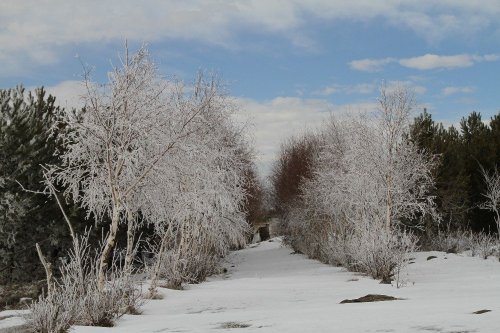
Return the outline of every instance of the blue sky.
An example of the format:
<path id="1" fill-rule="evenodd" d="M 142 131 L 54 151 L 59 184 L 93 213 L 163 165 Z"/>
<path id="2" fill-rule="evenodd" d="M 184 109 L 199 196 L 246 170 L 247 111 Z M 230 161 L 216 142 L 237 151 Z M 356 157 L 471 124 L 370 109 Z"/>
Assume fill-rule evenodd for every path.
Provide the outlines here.
<path id="1" fill-rule="evenodd" d="M 21 83 L 28 87 L 44 85 L 66 106 L 79 105 L 81 61 L 95 66 L 95 78 L 104 81 L 111 62 L 116 61 L 126 38 L 133 49 L 147 41 L 153 57 L 164 75 L 174 75 L 189 81 L 199 69 L 214 70 L 220 74 L 240 107 L 239 117 L 251 121 L 250 131 L 257 150 L 258 163 L 263 172 L 267 172 L 281 141 L 290 135 L 318 125 L 328 114 L 370 110 L 374 108 L 379 84 L 406 84 L 414 90 L 421 107 L 427 107 L 436 119 L 451 125 L 473 110 L 481 112 L 486 119 L 500 110 L 498 84 L 500 72 L 500 0 L 423 0 L 419 1 L 325 0 L 249 0 L 127 1 L 2 0 L 0 6 L 0 88 L 12 87 Z"/>

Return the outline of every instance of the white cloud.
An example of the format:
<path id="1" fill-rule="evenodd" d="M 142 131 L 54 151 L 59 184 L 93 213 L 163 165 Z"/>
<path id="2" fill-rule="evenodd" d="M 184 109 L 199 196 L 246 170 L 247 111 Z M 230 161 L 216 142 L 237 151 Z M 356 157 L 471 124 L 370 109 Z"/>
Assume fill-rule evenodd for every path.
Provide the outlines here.
<path id="1" fill-rule="evenodd" d="M 433 41 L 455 36 L 472 36 L 489 28 L 498 31 L 500 10 L 497 0 L 472 1 L 468 0 L 431 0 L 411 1 L 387 0 L 383 1 L 319 0 L 302 1 L 298 0 L 239 0 L 231 1 L 209 0 L 146 0 L 139 2 L 131 0 L 96 0 L 78 1 L 55 0 L 41 2 L 37 0 L 1 0 L 0 5 L 0 59 L 4 60 L 43 63 L 57 62 L 60 49 L 78 43 L 100 43 L 127 38 L 132 41 L 154 41 L 172 39 L 194 40 L 227 47 L 239 47 L 237 39 L 240 32 L 252 32 L 282 36 L 298 47 L 315 48 L 315 40 L 306 31 L 320 19 L 328 22 L 341 21 L 364 22 L 381 18 L 388 25 L 398 28 L 409 29 L 426 40 Z M 367 62 L 352 63 L 354 67 L 366 70 L 377 70 L 381 64 Z"/>
<path id="2" fill-rule="evenodd" d="M 361 71 L 374 72 L 381 71 L 385 65 L 395 61 L 395 59 L 393 58 L 385 58 L 383 59 L 368 59 L 354 60 L 349 63 L 350 67 L 355 70 Z"/>
<path id="3" fill-rule="evenodd" d="M 381 71 L 386 64 L 393 62 L 398 62 L 401 66 L 413 69 L 421 70 L 444 69 L 451 69 L 469 67 L 480 62 L 490 62 L 499 60 L 500 56 L 495 54 L 481 55 L 471 55 L 467 54 L 451 55 L 447 55 L 425 54 L 426 55 L 416 57 L 396 59 L 394 58 L 372 59 L 353 60 L 349 64 L 352 69 L 363 71 Z"/>
<path id="4" fill-rule="evenodd" d="M 339 93 L 348 94 L 371 94 L 377 89 L 377 85 L 372 83 L 360 83 L 362 84 L 346 85 L 335 84 L 327 86 L 319 91 L 313 92 L 314 95 L 324 96 L 328 96 Z"/>
<path id="5" fill-rule="evenodd" d="M 68 80 L 69 81 L 64 81 L 56 85 L 52 86 L 45 87 L 48 93 L 49 93 L 56 97 L 56 103 L 59 105 L 68 109 L 75 108 L 80 108 L 84 106 L 83 102 L 82 97 L 85 93 L 85 89 L 84 85 L 82 81 Z"/>
<path id="6" fill-rule="evenodd" d="M 467 55 L 463 55 L 443 56 L 431 54 L 427 54 L 422 56 L 410 58 L 402 59 L 398 62 L 404 67 L 422 70 L 427 70 L 439 68 L 448 68 L 469 67 L 473 65 L 474 61 L 471 56 Z"/>
<path id="7" fill-rule="evenodd" d="M 339 93 L 343 91 L 343 87 L 339 85 L 330 85 L 320 90 L 313 93 L 313 94 L 318 95 L 325 96 L 329 96 L 334 94 Z"/>
<path id="8" fill-rule="evenodd" d="M 465 67 L 469 67 L 479 62 L 488 61 L 496 61 L 499 59 L 498 55 L 483 55 L 485 56 L 463 54 L 447 56 L 431 54 L 427 54 L 422 56 L 404 59 L 400 59 L 399 62 L 402 66 L 420 70 L 428 70 L 440 68 L 445 69 L 449 69 Z"/>
<path id="9" fill-rule="evenodd" d="M 442 95 L 447 96 L 460 93 L 465 94 L 469 93 L 473 93 L 475 90 L 475 88 L 474 87 L 466 86 L 462 87 L 454 86 L 449 86 L 442 89 Z"/>

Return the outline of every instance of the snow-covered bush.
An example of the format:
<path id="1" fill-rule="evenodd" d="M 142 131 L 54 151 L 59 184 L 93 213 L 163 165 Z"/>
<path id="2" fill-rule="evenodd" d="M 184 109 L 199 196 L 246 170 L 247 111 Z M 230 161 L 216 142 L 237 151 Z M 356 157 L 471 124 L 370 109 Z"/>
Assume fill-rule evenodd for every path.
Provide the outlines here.
<path id="1" fill-rule="evenodd" d="M 61 276 L 50 289 L 48 295 L 43 295 L 29 307 L 31 311 L 28 323 L 33 331 L 43 333 L 55 333 L 64 332 L 72 325 L 97 326 L 112 326 L 115 319 L 126 313 L 135 313 L 142 303 L 140 286 L 137 279 L 129 272 L 123 270 L 118 264 L 118 258 L 114 257 L 110 269 L 108 270 L 105 288 L 100 289 L 98 285 L 98 255 L 91 255 L 91 248 L 88 243 L 88 233 L 80 238 L 75 240 L 74 249 L 70 252 L 66 261 L 61 264 L 60 272 Z"/>
<path id="2" fill-rule="evenodd" d="M 434 234 L 430 234 L 422 237 L 422 249 L 430 251 L 440 251 L 454 253 L 458 253 L 463 252 L 470 249 L 471 239 L 471 232 L 463 230 L 451 230 L 447 231 L 439 230 Z"/>
<path id="3" fill-rule="evenodd" d="M 491 235 L 482 232 L 476 233 L 465 230 L 456 230 L 448 231 L 438 230 L 437 233 L 426 236 L 422 245 L 423 249 L 428 250 L 440 251 L 454 253 L 462 253 L 470 250 L 470 255 L 486 258 L 491 255 L 497 255 L 498 249 L 500 244 L 497 238 Z"/>
<path id="4" fill-rule="evenodd" d="M 69 296 L 71 296 L 59 290 L 51 294 L 44 296 L 40 296 L 40 298 L 30 306 L 30 313 L 27 322 L 28 326 L 32 332 L 41 333 L 66 333 L 74 322 L 77 311 L 77 301 Z"/>
<path id="5" fill-rule="evenodd" d="M 230 249 L 240 247 L 245 244 L 248 225 L 244 219 L 243 212 L 232 217 L 227 211 L 227 215 L 222 215 L 218 218 L 205 214 L 198 215 L 197 220 L 194 213 L 190 219 L 174 220 L 168 225 L 169 229 L 163 232 L 161 241 L 153 251 L 155 258 L 153 266 L 149 269 L 152 280 L 152 290 L 159 279 L 163 281 L 158 284 L 172 288 L 180 288 L 182 283 L 197 283 L 202 281 L 208 276 L 218 272 L 220 268 L 220 259 L 225 256 Z"/>
<path id="6" fill-rule="evenodd" d="M 378 228 L 367 225 L 365 230 L 360 230 L 347 237 L 347 249 L 350 256 L 351 260 L 347 267 L 354 271 L 358 271 L 369 275 L 386 283 L 390 283 L 394 278 L 404 267 L 407 262 L 407 254 L 416 250 L 416 245 L 417 239 L 411 233 L 403 232 L 398 229 L 388 231 L 384 228 Z"/>
<path id="7" fill-rule="evenodd" d="M 500 245 L 498 238 L 488 234 L 484 233 L 477 233 L 472 235 L 471 239 L 470 248 L 472 256 L 479 256 L 485 259 L 491 255 L 497 254 L 498 249 L 498 245 Z"/>

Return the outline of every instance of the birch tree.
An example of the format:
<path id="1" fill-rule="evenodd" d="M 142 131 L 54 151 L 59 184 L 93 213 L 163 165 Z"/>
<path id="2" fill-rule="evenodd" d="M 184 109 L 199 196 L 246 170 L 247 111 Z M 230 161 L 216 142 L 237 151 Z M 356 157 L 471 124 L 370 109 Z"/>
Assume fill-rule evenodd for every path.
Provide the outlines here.
<path id="1" fill-rule="evenodd" d="M 156 262 L 152 272 L 151 294 L 159 278 L 165 279 L 169 287 L 179 287 L 182 282 L 199 282 L 216 269 L 220 257 L 225 255 L 231 246 L 240 246 L 244 244 L 248 226 L 245 220 L 243 206 L 247 194 L 244 189 L 245 173 L 248 161 L 242 159 L 240 153 L 245 144 L 238 132 L 228 120 L 230 111 L 222 107 L 223 113 L 213 112 L 209 115 L 218 121 L 210 121 L 210 133 L 200 133 L 195 136 L 204 144 L 194 144 L 190 151 L 182 154 L 181 163 L 175 168 L 176 174 L 175 186 L 171 189 L 170 195 L 164 195 L 165 201 L 160 207 L 167 207 L 168 219 L 156 221 L 155 226 L 162 239 L 156 254 Z M 160 187 L 156 191 L 163 191 Z"/>
<path id="2" fill-rule="evenodd" d="M 88 210 L 88 214 L 100 221 L 109 218 L 109 229 L 99 261 L 98 285 L 101 290 L 105 285 L 106 276 L 120 223 L 125 220 L 128 224 L 127 263 L 131 263 L 134 230 L 139 211 L 144 219 L 151 221 L 166 220 L 168 215 L 160 206 L 165 202 L 165 194 L 180 183 L 175 181 L 182 164 L 188 162 L 180 157 L 199 153 L 193 148 L 203 144 L 203 136 L 211 131 L 216 118 L 210 114 L 224 106 L 225 99 L 221 97 L 216 79 L 206 79 L 200 74 L 191 87 L 187 87 L 181 82 L 163 79 L 150 58 L 147 50 L 143 47 L 135 55 L 128 55 L 128 49 L 120 60 L 120 66 L 114 67 L 107 84 L 99 85 L 92 81 L 89 71 L 85 76 L 86 93 L 84 97 L 86 112 L 80 121 L 69 119 L 70 133 L 65 139 L 68 149 L 62 156 L 63 165 L 52 169 L 53 178 L 68 187 L 66 193 Z"/>

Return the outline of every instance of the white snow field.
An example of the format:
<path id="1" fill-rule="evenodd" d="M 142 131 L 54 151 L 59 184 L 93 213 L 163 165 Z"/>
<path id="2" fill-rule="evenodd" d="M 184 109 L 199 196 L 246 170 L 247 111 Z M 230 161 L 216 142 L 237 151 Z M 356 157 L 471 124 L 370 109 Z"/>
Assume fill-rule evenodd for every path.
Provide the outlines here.
<path id="1" fill-rule="evenodd" d="M 359 332 L 500 332 L 500 264 L 497 258 L 484 259 L 440 252 L 424 252 L 415 254 L 415 263 L 408 266 L 406 277 L 407 285 L 399 289 L 392 285 L 384 285 L 370 278 L 347 272 L 343 268 L 331 267 L 292 253 L 290 248 L 282 246 L 279 237 L 232 253 L 227 261 L 228 273 L 197 285 L 189 285 L 186 290 L 180 291 L 161 289 L 165 299 L 149 301 L 144 307 L 142 315 L 134 316 L 128 315 L 119 320 L 115 328 L 76 327 L 74 333 L 109 332 L 131 333 L 146 332 Z M 368 303 L 339 304 L 341 300 L 356 298 L 368 294 L 386 294 L 403 300 Z M 492 310 L 482 314 L 472 314 L 479 310 Z M 426 260 L 432 255 L 438 258 Z"/>
<path id="2" fill-rule="evenodd" d="M 399 289 L 392 285 L 384 285 L 373 279 L 348 272 L 342 268 L 327 266 L 293 252 L 290 248 L 282 246 L 280 239 L 276 238 L 233 253 L 227 259 L 228 272 L 197 285 L 188 285 L 186 289 L 181 291 L 161 289 L 164 299 L 150 301 L 144 306 L 142 315 L 127 315 L 121 318 L 113 328 L 86 327 L 76 327 L 71 331 L 76 333 L 203 332 L 368 332 L 439 332 L 443 333 L 474 332 L 500 332 L 500 264 L 497 258 L 484 259 L 440 252 L 423 252 L 414 254 L 414 264 L 409 265 L 405 277 L 407 285 Z M 369 303 L 339 304 L 342 300 L 357 298 L 368 294 L 383 294 L 396 297 L 402 300 Z M 472 314 L 479 310 L 492 310 L 482 314 Z M 431 255 L 438 258 L 426 260 Z"/>

